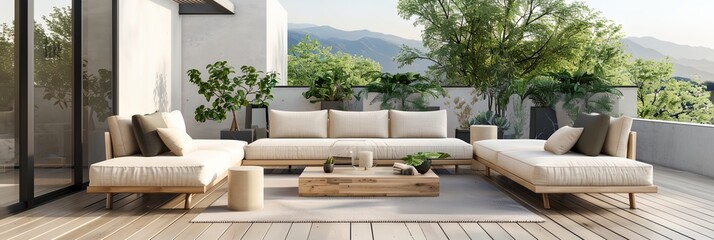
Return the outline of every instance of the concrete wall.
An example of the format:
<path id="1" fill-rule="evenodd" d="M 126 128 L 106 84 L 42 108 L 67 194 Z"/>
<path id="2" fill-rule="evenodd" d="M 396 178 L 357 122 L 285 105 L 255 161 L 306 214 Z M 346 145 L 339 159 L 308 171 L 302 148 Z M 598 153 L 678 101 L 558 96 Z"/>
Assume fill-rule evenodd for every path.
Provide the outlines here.
<path id="1" fill-rule="evenodd" d="M 713 162 L 714 150 L 714 142 L 711 140 L 714 135 L 714 125 L 708 125 L 652 120 L 640 119 L 636 119 L 633 124 L 632 130 L 638 132 L 637 145 L 637 159 L 641 161 L 685 171 L 705 175 L 710 177 L 714 177 L 714 166 Z"/>
<path id="2" fill-rule="evenodd" d="M 181 96 L 179 77 L 181 73 L 180 65 L 181 57 L 181 25 L 178 13 L 178 4 L 171 0 L 142 0 L 140 1 L 117 1 L 118 23 L 117 35 L 118 45 L 118 113 L 124 115 L 179 109 Z"/>
<path id="3" fill-rule="evenodd" d="M 296 111 L 320 110 L 320 103 L 311 103 L 301 95 L 309 88 L 305 87 L 277 87 L 274 91 L 275 99 L 270 102 L 270 109 Z M 441 109 L 446 109 L 448 113 L 447 125 L 448 129 L 448 136 L 453 137 L 455 133 L 455 129 L 459 127 L 459 122 L 453 102 L 455 98 L 461 98 L 470 101 L 473 97 L 473 90 L 469 87 L 445 87 L 448 93 L 448 97 L 437 99 L 432 99 L 429 103 L 430 106 L 437 106 Z M 192 137 L 197 138 L 218 138 L 220 129 L 227 129 L 230 125 L 230 119 L 220 123 L 213 122 L 197 123 L 193 119 L 195 107 L 190 108 L 186 108 L 187 104 L 184 104 L 184 118 L 187 119 L 187 130 Z M 614 106 L 615 112 L 624 115 L 632 116 L 636 115 L 636 108 L 634 111 L 629 107 L 632 103 L 636 104 L 636 98 L 631 97 L 630 89 L 626 88 L 619 88 L 623 93 L 624 97 L 618 99 Z M 348 110 L 355 111 L 370 111 L 379 109 L 379 102 L 370 106 L 370 101 L 375 96 L 369 96 L 368 98 L 361 101 L 354 99 L 348 104 Z M 530 111 L 531 101 L 526 101 L 523 106 L 524 110 L 523 129 L 523 134 L 520 138 L 527 138 L 529 129 L 528 126 Z M 479 112 L 487 110 L 487 105 L 486 101 L 480 100 L 473 104 L 470 104 L 472 108 L 472 116 Z M 512 125 L 517 124 L 513 105 L 509 105 L 509 109 L 507 112 L 508 118 Z M 244 123 L 245 112 L 241 110 L 237 113 L 240 126 Z M 569 121 L 566 114 L 561 110 L 556 109 L 557 114 L 567 117 L 562 121 Z M 508 131 L 506 131 L 505 135 L 513 135 L 513 127 Z M 353 91 L 358 92 L 363 88 L 357 86 Z M 515 102 L 520 99 L 514 96 L 511 102 Z"/>
<path id="4" fill-rule="evenodd" d="M 190 69 L 198 69 L 205 73 L 205 65 L 223 60 L 237 69 L 243 65 L 251 65 L 262 71 L 277 71 L 280 75 L 282 84 L 286 84 L 287 70 L 287 14 L 277 0 L 231 0 L 235 6 L 235 15 L 181 15 L 182 31 L 182 55 L 181 59 L 182 63 L 181 79 L 183 96 L 181 108 L 188 127 L 189 134 L 195 138 L 218 138 L 219 131 L 230 127 L 230 120 L 219 123 L 213 122 L 199 123 L 194 120 L 193 113 L 196 107 L 207 103 L 204 97 L 198 95 L 196 86 L 190 83 L 185 73 Z"/>

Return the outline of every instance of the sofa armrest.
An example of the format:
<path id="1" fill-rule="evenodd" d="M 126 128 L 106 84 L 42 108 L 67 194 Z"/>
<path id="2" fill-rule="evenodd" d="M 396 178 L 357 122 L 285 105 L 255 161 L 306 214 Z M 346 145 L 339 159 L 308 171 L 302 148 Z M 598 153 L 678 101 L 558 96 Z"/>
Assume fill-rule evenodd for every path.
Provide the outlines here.
<path id="1" fill-rule="evenodd" d="M 633 131 L 632 130 L 629 134 L 627 146 L 627 153 L 626 157 L 629 159 L 636 160 L 636 147 L 637 133 Z"/>
<path id="2" fill-rule="evenodd" d="M 111 136 L 109 132 L 105 132 L 104 136 L 105 144 L 105 160 L 107 160 L 113 158 L 113 152 L 112 147 Z"/>
<path id="3" fill-rule="evenodd" d="M 475 141 L 491 139 L 497 139 L 498 130 L 496 125 L 473 125 L 471 126 L 470 127 L 470 140 L 469 144 L 473 144 Z"/>

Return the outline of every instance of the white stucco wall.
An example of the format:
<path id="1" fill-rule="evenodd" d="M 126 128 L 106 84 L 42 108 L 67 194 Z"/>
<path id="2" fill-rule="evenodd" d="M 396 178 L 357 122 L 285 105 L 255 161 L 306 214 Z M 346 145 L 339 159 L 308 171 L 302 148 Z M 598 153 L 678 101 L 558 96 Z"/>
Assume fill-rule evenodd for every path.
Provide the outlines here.
<path id="1" fill-rule="evenodd" d="M 146 113 L 179 109 L 181 96 L 179 77 L 181 70 L 179 66 L 181 60 L 180 19 L 178 15 L 178 4 L 171 0 L 143 0 L 139 1 L 117 1 L 117 19 L 118 27 L 117 31 L 118 49 L 118 113 L 122 115 L 131 115 L 139 113 Z"/>
<path id="2" fill-rule="evenodd" d="M 707 125 L 664 121 L 640 119 L 635 119 L 632 130 L 637 132 L 637 159 L 641 161 L 667 167 L 714 177 L 714 165 L 712 161 L 714 154 L 714 142 L 711 141 L 714 134 L 714 125 Z"/>
<path id="3" fill-rule="evenodd" d="M 196 108 L 203 104 L 208 104 L 205 99 L 197 93 L 198 88 L 190 83 L 185 73 L 190 69 L 198 69 L 205 73 L 205 65 L 224 60 L 238 71 L 241 65 L 251 65 L 262 71 L 277 71 L 280 75 L 282 83 L 286 83 L 287 69 L 287 14 L 277 0 L 231 0 L 235 6 L 235 15 L 181 15 L 182 31 L 182 57 L 182 110 L 188 129 L 188 133 L 195 138 L 218 138 L 220 130 L 230 127 L 230 119 L 221 123 L 210 121 L 203 123 L 196 122 L 193 114 Z M 242 122 L 244 113 L 240 114 Z"/>

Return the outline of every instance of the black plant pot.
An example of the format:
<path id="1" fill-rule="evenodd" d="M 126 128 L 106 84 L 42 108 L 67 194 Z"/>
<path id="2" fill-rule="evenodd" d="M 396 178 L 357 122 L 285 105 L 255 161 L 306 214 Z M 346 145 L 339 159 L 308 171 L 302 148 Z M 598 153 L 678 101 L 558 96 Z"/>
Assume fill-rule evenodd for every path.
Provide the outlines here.
<path id="1" fill-rule="evenodd" d="M 340 101 L 321 101 L 321 110 L 326 110 L 330 109 L 339 110 L 345 110 L 344 102 Z"/>
<path id="2" fill-rule="evenodd" d="M 237 131 L 223 130 L 220 133 L 220 138 L 223 139 L 229 139 L 245 141 L 249 143 L 253 142 L 255 138 L 254 130 L 252 129 L 242 129 Z"/>
<path id="3" fill-rule="evenodd" d="M 416 170 L 421 174 L 423 174 L 427 173 L 430 169 L 431 165 L 431 160 L 429 159 L 427 159 L 423 161 L 421 165 L 417 166 L 415 166 Z"/>
<path id="4" fill-rule="evenodd" d="M 467 143 L 471 142 L 470 141 L 470 130 L 468 129 L 455 129 L 455 138 L 459 139 Z"/>
<path id="5" fill-rule="evenodd" d="M 530 118 L 530 126 L 529 139 L 547 139 L 558 129 L 558 125 L 556 113 L 554 109 L 546 107 L 531 107 Z"/>
<path id="6" fill-rule="evenodd" d="M 334 170 L 334 164 L 323 164 L 323 169 L 325 173 L 332 173 Z"/>

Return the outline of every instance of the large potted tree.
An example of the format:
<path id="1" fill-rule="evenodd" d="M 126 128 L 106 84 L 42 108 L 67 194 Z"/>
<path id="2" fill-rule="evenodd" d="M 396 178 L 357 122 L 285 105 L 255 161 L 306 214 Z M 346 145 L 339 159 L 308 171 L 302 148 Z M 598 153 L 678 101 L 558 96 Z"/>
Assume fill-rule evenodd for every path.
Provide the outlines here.
<path id="1" fill-rule="evenodd" d="M 391 109 L 411 111 L 415 111 L 433 110 L 433 107 L 428 106 L 428 98 L 437 98 L 446 96 L 446 92 L 437 81 L 434 81 L 416 73 L 408 72 L 406 73 L 399 73 L 395 74 L 385 73 L 380 74 L 375 81 L 366 85 L 364 90 L 360 91 L 359 96 L 366 95 L 370 93 L 376 93 L 376 96 L 371 100 L 370 105 L 380 101 L 380 109 Z"/>
<path id="2" fill-rule="evenodd" d="M 237 76 L 232 76 L 235 72 L 234 68 L 228 65 L 226 61 L 219 61 L 215 63 L 207 65 L 208 78 L 204 81 L 201 77 L 201 72 L 195 68 L 188 71 L 189 81 L 199 87 L 198 93 L 206 98 L 210 104 L 209 106 L 201 105 L 196 108 L 195 113 L 195 119 L 199 122 L 204 122 L 207 120 L 212 120 L 220 122 L 226 119 L 229 112 L 232 118 L 230 129 L 221 131 L 221 139 L 237 139 L 252 142 L 254 134 L 252 130 L 248 129 L 241 131 L 238 125 L 236 112 L 242 108 L 251 104 L 255 105 L 268 106 L 268 101 L 273 99 L 272 91 L 278 81 L 278 74 L 274 72 L 263 73 L 262 71 L 257 71 L 253 66 L 241 66 L 241 75 Z"/>
<path id="3" fill-rule="evenodd" d="M 548 139 L 558 128 L 557 116 L 554 107 L 559 98 L 559 92 L 561 87 L 559 82 L 548 76 L 538 76 L 526 82 L 526 87 L 525 91 L 521 96 L 521 101 L 524 101 L 529 98 L 534 104 L 530 109 L 529 139 Z"/>
<path id="4" fill-rule="evenodd" d="M 319 74 L 310 87 L 303 95 L 306 99 L 310 100 L 311 103 L 320 102 L 321 106 L 321 109 L 332 109 L 345 110 L 344 102 L 350 100 L 351 100 L 353 94 L 352 83 L 349 78 L 349 74 L 339 68 L 338 68 Z"/>

